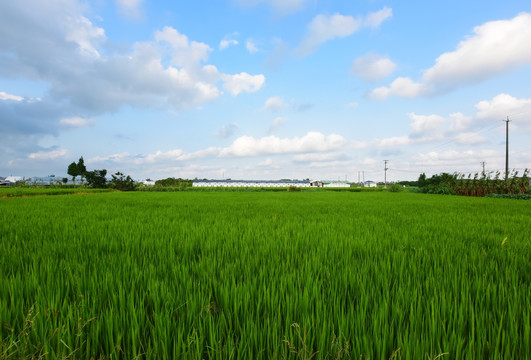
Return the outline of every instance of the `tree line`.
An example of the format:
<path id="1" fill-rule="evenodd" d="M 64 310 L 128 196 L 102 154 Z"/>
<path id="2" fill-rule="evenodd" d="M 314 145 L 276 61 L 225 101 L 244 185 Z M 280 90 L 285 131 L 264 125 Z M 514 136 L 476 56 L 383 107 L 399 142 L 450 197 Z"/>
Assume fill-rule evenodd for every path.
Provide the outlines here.
<path id="1" fill-rule="evenodd" d="M 529 176 L 529 170 L 526 168 L 522 175 L 518 176 L 518 171 L 514 171 L 503 177 L 499 171 L 495 173 L 479 173 L 466 175 L 455 173 L 454 174 L 444 173 L 434 175 L 429 178 L 424 173 L 419 176 L 418 183 L 420 192 L 438 194 L 445 194 L 471 196 L 486 196 L 494 194 L 523 195 L 527 195 L 531 194 L 531 186 Z"/>
<path id="2" fill-rule="evenodd" d="M 70 164 L 67 169 L 67 174 L 71 176 L 75 186 L 76 177 L 80 177 L 82 183 L 86 183 L 89 187 L 96 188 L 106 188 L 108 187 L 123 191 L 128 191 L 135 190 L 135 181 L 128 175 L 118 172 L 111 174 L 111 180 L 107 182 L 107 170 L 104 169 L 88 171 L 84 163 L 83 157 L 80 157 L 77 163 L 75 161 Z"/>

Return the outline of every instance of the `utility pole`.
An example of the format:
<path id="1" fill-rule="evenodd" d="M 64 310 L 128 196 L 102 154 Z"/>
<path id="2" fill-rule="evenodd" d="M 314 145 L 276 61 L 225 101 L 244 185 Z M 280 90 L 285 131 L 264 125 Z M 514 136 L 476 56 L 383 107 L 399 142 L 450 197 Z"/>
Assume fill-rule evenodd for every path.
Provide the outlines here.
<path id="1" fill-rule="evenodd" d="M 484 177 L 485 175 L 485 167 L 486 163 L 487 162 L 483 161 L 479 163 L 481 164 L 483 169 L 482 174 Z"/>
<path id="2" fill-rule="evenodd" d="M 509 171 L 509 123 L 510 121 L 508 116 L 507 115 L 507 119 L 502 121 L 506 122 L 506 153 L 505 172 L 505 177 L 506 181 L 508 179 Z"/>
<path id="3" fill-rule="evenodd" d="M 387 164 L 389 160 L 384 160 L 384 188 L 388 188 L 387 187 L 386 173 L 388 169 L 387 167 Z"/>

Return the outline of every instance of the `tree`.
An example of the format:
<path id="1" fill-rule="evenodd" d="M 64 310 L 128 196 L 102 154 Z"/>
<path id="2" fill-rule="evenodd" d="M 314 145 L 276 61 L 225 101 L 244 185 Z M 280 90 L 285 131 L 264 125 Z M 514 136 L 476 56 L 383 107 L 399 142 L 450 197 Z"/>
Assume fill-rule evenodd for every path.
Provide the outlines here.
<path id="1" fill-rule="evenodd" d="M 67 174 L 68 174 L 73 177 L 72 178 L 75 186 L 75 178 L 80 175 L 77 164 L 74 162 L 72 162 L 68 167 Z"/>
<path id="2" fill-rule="evenodd" d="M 106 186 L 106 178 L 107 170 L 104 169 L 100 170 L 86 171 L 85 174 L 86 179 L 89 186 L 95 188 L 105 188 Z"/>
<path id="3" fill-rule="evenodd" d="M 111 187 L 121 191 L 130 191 L 135 190 L 135 183 L 133 179 L 128 175 L 126 177 L 123 173 L 119 172 L 115 172 L 117 173 L 111 175 L 112 177 L 110 184 Z"/>
<path id="4" fill-rule="evenodd" d="M 427 185 L 428 185 L 427 178 L 425 173 L 421 173 L 417 182 L 419 187 L 423 187 Z"/>
<path id="5" fill-rule="evenodd" d="M 80 174 L 82 181 L 85 176 L 87 171 L 86 166 L 85 166 L 83 157 L 80 157 L 79 161 L 78 159 L 77 167 L 79 174 L 79 176 Z"/>

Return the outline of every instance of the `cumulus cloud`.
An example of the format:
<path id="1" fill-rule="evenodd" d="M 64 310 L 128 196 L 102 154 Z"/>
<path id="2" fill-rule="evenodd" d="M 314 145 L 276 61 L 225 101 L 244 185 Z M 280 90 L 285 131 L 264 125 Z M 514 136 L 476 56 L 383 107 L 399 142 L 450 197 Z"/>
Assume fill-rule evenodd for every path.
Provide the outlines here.
<path id="1" fill-rule="evenodd" d="M 519 99 L 507 94 L 499 94 L 491 99 L 478 102 L 475 106 L 476 114 L 471 116 L 459 112 L 451 114 L 445 117 L 435 114 L 427 115 L 412 113 L 407 114 L 410 120 L 410 129 L 409 134 L 374 140 L 372 144 L 378 148 L 395 149 L 408 145 L 417 144 L 428 144 L 436 141 L 448 145 L 452 144 L 459 145 L 476 145 L 490 142 L 483 134 L 487 131 L 491 130 L 498 125 L 502 125 L 501 121 L 509 114 L 515 114 L 515 126 L 524 131 L 531 131 L 531 121 L 527 115 L 531 112 L 531 99 Z"/>
<path id="2" fill-rule="evenodd" d="M 262 87 L 265 82 L 265 76 L 261 75 L 251 75 L 245 72 L 241 72 L 243 73 L 232 75 L 223 75 L 222 78 L 224 82 L 223 88 L 228 91 L 233 95 L 237 95 L 243 92 L 254 92 L 258 91 Z"/>
<path id="3" fill-rule="evenodd" d="M 531 113 L 531 99 L 519 99 L 507 94 L 499 94 L 492 99 L 481 101 L 475 105 L 477 112 L 477 116 L 482 119 L 502 120 L 508 116 L 519 115 L 523 113 L 527 114 Z M 523 117 L 528 118 L 529 116 Z"/>
<path id="4" fill-rule="evenodd" d="M 390 75 L 396 68 L 396 64 L 387 57 L 372 53 L 370 53 L 361 56 L 355 59 L 352 65 L 350 73 L 367 81 L 375 81 L 386 77 Z"/>
<path id="5" fill-rule="evenodd" d="M 419 115 L 414 113 L 410 113 L 409 116 L 411 120 L 411 137 L 416 138 L 427 137 L 432 138 L 441 136 L 445 125 L 447 121 L 444 117 L 437 115 Z"/>
<path id="6" fill-rule="evenodd" d="M 346 37 L 351 35 L 358 31 L 363 26 L 374 28 L 379 27 L 383 21 L 392 15 L 392 9 L 385 7 L 376 13 L 369 13 L 365 19 L 361 17 L 355 18 L 351 16 L 344 15 L 337 13 L 332 15 L 326 14 L 320 14 L 313 18 L 308 25 L 306 34 L 296 50 L 295 51 L 296 55 L 302 58 L 314 52 L 322 44 L 333 39 Z"/>
<path id="7" fill-rule="evenodd" d="M 168 26 L 154 32 L 151 40 L 133 43 L 130 48 L 110 53 L 104 29 L 94 24 L 84 14 L 88 9 L 74 0 L 54 0 L 45 2 L 34 0 L 4 2 L 0 14 L 0 32 L 11 35 L 0 37 L 0 76 L 21 78 L 49 84 L 41 99 L 29 99 L 3 92 L 0 95 L 0 116 L 5 134 L 20 134 L 26 136 L 40 134 L 54 134 L 68 126 L 82 126 L 88 124 L 80 119 L 90 119 L 109 112 L 118 112 L 124 105 L 139 108 L 172 108 L 177 110 L 190 108 L 212 100 L 222 95 L 221 87 L 233 94 L 258 91 L 265 82 L 264 75 L 238 74 L 223 74 L 213 65 L 208 62 L 212 48 L 207 44 L 190 39 L 176 29 Z M 120 4 L 133 7 L 142 3 L 130 1 Z M 25 143 L 14 138 L 13 143 Z"/>
<path id="8" fill-rule="evenodd" d="M 127 152 L 89 158 L 86 163 L 116 163 L 142 165 L 143 164 L 157 164 L 181 162 L 185 162 L 191 160 L 208 158 L 212 159 L 227 158 L 239 158 L 273 155 L 327 152 L 339 149 L 348 145 L 347 140 L 338 134 L 325 135 L 318 132 L 310 132 L 301 137 L 285 138 L 280 138 L 272 135 L 260 138 L 256 138 L 251 136 L 242 136 L 233 141 L 232 144 L 226 147 L 211 147 L 193 152 L 188 153 L 181 149 L 174 149 L 166 151 L 156 151 L 155 153 L 143 155 L 134 155 Z"/>
<path id="9" fill-rule="evenodd" d="M 525 64 L 531 64 L 531 47 L 528 42 L 531 37 L 531 14 L 524 12 L 511 19 L 488 22 L 474 28 L 474 34 L 459 43 L 456 50 L 442 54 L 436 60 L 435 65 L 424 72 L 420 82 L 416 82 L 408 78 L 398 78 L 388 87 L 377 88 L 370 94 L 374 98 L 384 98 L 391 95 L 407 97 L 430 96 L 445 93 L 461 87 L 479 83 L 491 78 L 510 71 Z"/>
<path id="10" fill-rule="evenodd" d="M 384 99 L 391 95 L 395 95 L 410 98 L 414 98 L 422 94 L 424 87 L 422 83 L 416 83 L 412 80 L 408 78 L 404 77 L 399 77 L 393 81 L 389 87 L 385 87 L 385 86 L 374 89 L 369 95 L 370 98 L 375 99 Z"/>
<path id="11" fill-rule="evenodd" d="M 272 135 L 260 138 L 255 138 L 251 136 L 243 136 L 238 138 L 228 147 L 222 149 L 220 153 L 220 157 L 246 157 L 263 155 L 296 153 L 311 152 L 328 151 L 338 149 L 346 144 L 346 140 L 341 135 L 333 134 L 327 136 L 317 132 L 308 132 L 304 137 L 284 138 L 280 138 Z"/>

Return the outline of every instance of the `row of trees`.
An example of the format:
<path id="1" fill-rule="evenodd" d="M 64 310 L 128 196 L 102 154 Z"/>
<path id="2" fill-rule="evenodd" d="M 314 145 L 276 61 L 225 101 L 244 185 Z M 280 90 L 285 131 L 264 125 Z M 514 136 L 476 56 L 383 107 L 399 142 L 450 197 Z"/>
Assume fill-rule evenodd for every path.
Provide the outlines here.
<path id="1" fill-rule="evenodd" d="M 451 194 L 469 196 L 485 196 L 491 194 L 531 194 L 531 189 L 529 177 L 529 170 L 525 169 L 524 173 L 520 177 L 518 171 L 514 171 L 502 178 L 501 173 L 497 172 L 484 173 L 465 176 L 464 174 L 453 174 L 445 173 L 434 175 L 428 179 L 424 173 L 419 176 L 418 184 L 421 192 L 443 194 Z"/>
<path id="2" fill-rule="evenodd" d="M 73 161 L 68 167 L 67 172 L 72 178 L 75 186 L 75 178 L 79 176 L 81 177 L 81 182 L 93 188 L 104 188 L 108 187 L 123 191 L 130 191 L 135 189 L 135 182 L 131 177 L 120 172 L 116 172 L 115 174 L 111 174 L 112 179 L 107 182 L 107 170 L 105 169 L 88 171 L 85 166 L 83 157 L 80 157 L 77 163 Z"/>

